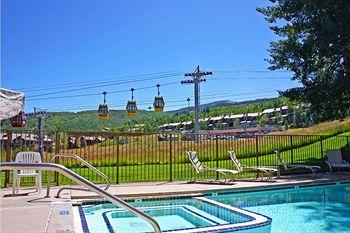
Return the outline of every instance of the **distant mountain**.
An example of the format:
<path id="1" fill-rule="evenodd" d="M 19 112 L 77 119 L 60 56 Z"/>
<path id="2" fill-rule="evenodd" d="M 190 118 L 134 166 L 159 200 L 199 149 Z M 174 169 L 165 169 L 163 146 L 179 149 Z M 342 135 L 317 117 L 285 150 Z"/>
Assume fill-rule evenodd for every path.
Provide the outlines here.
<path id="1" fill-rule="evenodd" d="M 272 99 L 273 98 L 265 98 L 263 99 L 259 99 L 246 101 L 236 102 L 235 101 L 227 100 L 216 101 L 200 105 L 200 110 L 203 110 L 208 108 L 219 107 L 230 106 L 234 105 L 249 104 L 258 103 L 268 101 Z M 193 111 L 194 111 L 194 106 L 189 107 L 191 108 L 182 108 L 177 110 L 169 111 L 167 112 L 174 114 L 174 113 L 181 114 L 189 113 Z"/>
<path id="2" fill-rule="evenodd" d="M 216 101 L 204 104 L 201 104 L 200 107 L 201 110 L 212 107 L 215 107 L 229 105 L 235 104 L 236 102 L 228 100 L 223 100 L 219 101 Z M 184 113 L 188 113 L 194 110 L 194 106 L 192 106 L 189 108 L 187 107 L 176 110 L 168 111 L 168 113 L 176 113 L 180 114 Z"/>

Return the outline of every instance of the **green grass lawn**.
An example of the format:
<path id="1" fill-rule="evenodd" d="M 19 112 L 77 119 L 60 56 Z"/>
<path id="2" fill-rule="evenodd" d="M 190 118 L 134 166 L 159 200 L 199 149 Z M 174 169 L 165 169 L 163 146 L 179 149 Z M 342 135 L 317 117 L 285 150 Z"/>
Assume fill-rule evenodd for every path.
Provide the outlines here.
<path id="1" fill-rule="evenodd" d="M 210 179 L 215 179 L 217 173 L 213 172 L 197 175 L 190 162 L 185 163 L 175 163 L 170 166 L 170 163 L 158 164 L 146 164 L 123 166 L 98 166 L 97 168 L 107 175 L 113 183 L 143 182 L 156 181 L 169 181 L 171 177 L 174 180 Z M 333 136 L 320 141 L 314 142 L 307 145 L 291 149 L 287 149 L 281 152 L 281 155 L 286 162 L 287 163 L 303 163 L 307 164 L 318 165 L 325 168 L 324 159 L 326 149 L 339 148 L 347 144 L 348 137 Z M 98 183 L 104 183 L 104 180 L 88 168 L 80 167 L 82 168 L 70 168 L 74 171 L 91 181 Z M 258 160 L 258 166 L 274 166 L 278 164 L 278 162 L 274 153 L 269 153 L 264 155 L 259 155 Z M 232 161 L 227 158 L 226 152 L 220 151 L 218 167 L 233 169 Z M 241 163 L 250 166 L 256 166 L 257 156 L 249 157 L 237 155 Z M 210 161 L 204 161 L 203 164 L 210 167 L 216 167 L 216 161 L 214 156 Z M 71 184 L 72 182 L 60 174 L 59 179 L 59 184 Z M 246 173 L 244 172 L 236 177 L 241 178 L 254 177 L 256 173 Z M 29 185 L 33 184 L 33 178 L 27 178 L 20 183 Z M 4 173 L 2 172 L 2 180 L 1 184 L 3 185 Z M 44 172 L 42 177 L 46 177 L 46 172 Z M 321 142 L 322 144 L 322 152 L 321 149 Z M 198 156 L 201 160 L 201 155 Z"/>

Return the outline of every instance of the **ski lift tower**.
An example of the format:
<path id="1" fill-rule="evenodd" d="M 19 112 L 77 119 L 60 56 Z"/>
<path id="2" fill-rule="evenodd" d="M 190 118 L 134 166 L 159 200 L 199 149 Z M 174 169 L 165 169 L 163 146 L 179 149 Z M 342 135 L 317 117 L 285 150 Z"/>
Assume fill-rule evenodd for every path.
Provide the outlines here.
<path id="1" fill-rule="evenodd" d="M 46 110 L 41 109 L 34 107 L 34 114 L 33 114 L 37 119 L 38 117 L 38 128 L 39 132 L 38 139 L 38 149 L 42 159 L 43 159 L 44 145 L 44 135 L 43 130 L 44 126 L 43 124 L 45 119 L 49 118 L 48 117 L 46 114 Z"/>
<path id="2" fill-rule="evenodd" d="M 212 75 L 212 72 L 208 72 L 200 71 L 200 69 L 198 65 L 196 69 L 193 73 L 187 73 L 186 72 L 185 77 L 191 77 L 191 79 L 189 79 L 181 81 L 181 84 L 194 84 L 194 92 L 195 102 L 194 111 L 195 118 L 194 125 L 195 141 L 198 142 L 199 126 L 199 115 L 200 95 L 200 90 L 199 88 L 200 82 L 205 82 L 206 80 L 207 79 L 201 77 Z"/>

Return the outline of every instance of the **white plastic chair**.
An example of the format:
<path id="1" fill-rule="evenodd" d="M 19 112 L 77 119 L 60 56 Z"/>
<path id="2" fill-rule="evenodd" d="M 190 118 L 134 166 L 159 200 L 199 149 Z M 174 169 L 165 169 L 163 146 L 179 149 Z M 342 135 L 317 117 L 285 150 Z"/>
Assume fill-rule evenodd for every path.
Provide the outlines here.
<path id="1" fill-rule="evenodd" d="M 41 182 L 41 178 L 42 174 L 41 171 L 36 172 L 35 170 L 30 170 L 24 169 L 26 170 L 19 170 L 18 174 L 18 170 L 14 170 L 13 173 L 14 174 L 13 179 L 13 194 L 18 193 L 20 182 L 21 177 L 35 177 L 36 189 L 40 194 L 42 185 Z M 28 151 L 29 152 L 21 152 L 17 153 L 15 160 L 15 162 L 20 163 L 41 163 L 41 157 L 40 153 Z"/>

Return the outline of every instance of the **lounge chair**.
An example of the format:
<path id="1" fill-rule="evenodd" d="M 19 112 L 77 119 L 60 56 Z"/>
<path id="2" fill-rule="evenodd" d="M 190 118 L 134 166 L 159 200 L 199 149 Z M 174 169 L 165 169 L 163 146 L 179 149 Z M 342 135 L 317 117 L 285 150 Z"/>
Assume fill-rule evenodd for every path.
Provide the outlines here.
<path id="1" fill-rule="evenodd" d="M 313 173 L 312 174 L 314 177 L 316 170 L 322 169 L 318 166 L 313 166 L 298 164 L 288 164 L 288 166 L 282 158 L 279 151 L 275 151 L 275 153 L 279 161 L 281 166 L 283 166 L 284 170 L 288 172 L 293 170 L 300 169 L 304 169 L 308 170 Z"/>
<path id="2" fill-rule="evenodd" d="M 265 174 L 266 174 L 267 179 L 270 179 L 273 175 L 273 173 L 277 173 L 277 177 L 281 176 L 280 175 L 279 170 L 276 166 L 276 168 L 272 167 L 262 167 L 260 166 L 256 167 L 252 167 L 244 165 L 242 165 L 239 161 L 236 156 L 236 153 L 233 151 L 228 151 L 229 154 L 231 159 L 239 172 L 243 172 L 244 170 L 257 172 L 261 172 Z"/>
<path id="3" fill-rule="evenodd" d="M 14 170 L 13 173 L 13 194 L 18 193 L 19 188 L 20 184 L 20 179 L 23 177 L 35 177 L 36 188 L 36 192 L 37 191 L 41 192 L 41 185 L 42 187 L 41 180 L 42 175 L 41 171 L 36 172 L 35 170 L 20 170 L 18 174 L 18 170 Z M 36 152 L 32 152 L 28 151 L 30 152 L 21 152 L 17 153 L 15 160 L 15 162 L 20 163 L 41 163 L 41 157 L 40 153 Z"/>
<path id="4" fill-rule="evenodd" d="M 342 159 L 341 150 L 339 149 L 330 149 L 326 151 L 327 158 L 326 162 L 328 165 L 330 169 L 330 172 L 332 172 L 332 168 L 339 168 L 337 169 L 344 168 L 349 168 L 350 171 L 350 164 Z"/>
<path id="5" fill-rule="evenodd" d="M 231 170 L 220 168 L 212 168 L 202 165 L 202 164 L 198 158 L 196 151 L 186 151 L 192 164 L 198 174 L 203 173 L 210 171 L 214 171 L 219 173 L 225 176 L 225 181 L 228 174 L 232 175 L 233 178 L 230 180 L 233 180 L 235 175 L 240 172 L 235 170 Z"/>

